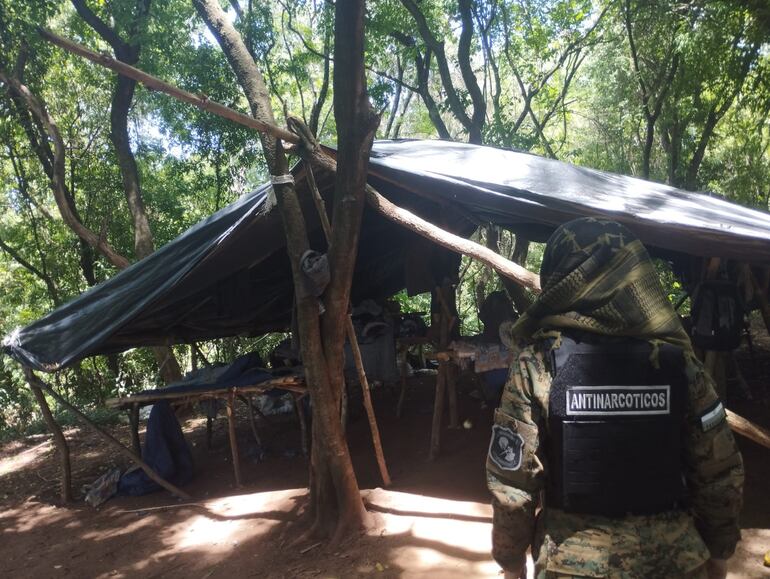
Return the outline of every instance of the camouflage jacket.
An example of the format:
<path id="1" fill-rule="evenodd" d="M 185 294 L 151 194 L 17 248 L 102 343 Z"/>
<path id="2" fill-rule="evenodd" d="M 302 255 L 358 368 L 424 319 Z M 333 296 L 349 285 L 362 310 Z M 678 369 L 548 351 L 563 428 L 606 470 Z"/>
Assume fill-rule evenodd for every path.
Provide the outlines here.
<path id="1" fill-rule="evenodd" d="M 706 423 L 702 417 L 718 402 L 711 380 L 700 365 L 695 364 L 690 376 L 683 458 L 690 505 L 690 512 L 676 511 L 647 516 L 629 516 L 622 518 L 570 514 L 542 503 L 548 468 L 543 442 L 547 433 L 548 403 L 551 377 L 545 343 L 558 345 L 559 333 L 549 332 L 552 340 L 524 348 L 511 368 L 500 406 L 495 412 L 495 424 L 505 427 L 520 435 L 523 445 L 504 469 L 499 467 L 500 460 L 487 459 L 487 482 L 493 497 L 493 556 L 504 569 L 513 571 L 519 569 L 530 546 L 539 572 L 596 577 L 619 577 L 682 576 L 703 564 L 709 557 L 726 558 L 732 554 L 740 535 L 737 518 L 742 504 L 743 468 L 742 460 L 723 413 L 717 423 Z M 492 444 L 500 444 L 493 435 Z"/>

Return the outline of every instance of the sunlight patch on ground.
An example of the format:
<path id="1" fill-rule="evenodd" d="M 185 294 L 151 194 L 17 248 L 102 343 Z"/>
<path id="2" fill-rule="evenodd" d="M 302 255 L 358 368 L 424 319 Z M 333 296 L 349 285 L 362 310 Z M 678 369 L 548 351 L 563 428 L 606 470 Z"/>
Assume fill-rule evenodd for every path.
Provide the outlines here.
<path id="1" fill-rule="evenodd" d="M 482 503 L 444 499 L 418 494 L 378 489 L 362 491 L 362 496 L 364 500 L 375 504 L 379 507 L 391 508 L 399 510 L 432 515 L 441 514 L 447 514 L 464 517 L 486 518 L 491 523 L 492 511 L 491 505 L 487 503 Z"/>
<path id="2" fill-rule="evenodd" d="M 47 454 L 52 449 L 52 443 L 50 440 L 42 443 L 17 454 L 0 459 L 0 477 L 15 471 L 22 469 L 29 466 L 41 457 Z"/>
<path id="3" fill-rule="evenodd" d="M 368 506 L 377 513 L 378 526 L 375 532 L 384 538 L 391 538 L 394 544 L 390 563 L 403 571 L 405 577 L 500 577 L 500 567 L 491 559 L 491 508 L 490 504 L 450 500 L 415 494 L 376 489 L 362 493 Z M 527 564 L 532 572 L 531 559 Z"/>
<path id="4" fill-rule="evenodd" d="M 460 551 L 488 555 L 491 551 L 491 524 L 465 521 L 456 521 L 426 516 L 417 517 L 396 515 L 386 513 L 381 515 L 385 528 L 385 535 L 394 535 L 407 534 L 411 536 L 426 543 L 439 542 L 446 551 Z"/>
<path id="5" fill-rule="evenodd" d="M 212 519 L 205 515 L 195 516 L 191 521 L 185 523 L 185 529 L 181 530 L 181 536 L 175 546 L 179 549 L 185 549 L 203 547 L 219 550 L 237 545 L 238 541 L 229 539 L 240 531 L 244 523 L 239 521 L 229 520 L 224 521 Z"/>
<path id="6" fill-rule="evenodd" d="M 365 500 L 375 510 L 388 510 L 381 515 L 385 526 L 384 533 L 391 535 L 407 533 L 426 542 L 437 541 L 448 550 L 453 549 L 488 555 L 491 551 L 491 520 L 492 510 L 489 504 L 450 500 L 421 495 L 377 489 L 363 493 Z"/>
<path id="7" fill-rule="evenodd" d="M 428 578 L 439 577 L 445 579 L 473 577 L 478 578 L 492 577 L 501 578 L 500 567 L 490 558 L 485 561 L 470 561 L 461 557 L 451 557 L 440 550 L 424 547 L 420 548 L 410 547 L 398 547 L 391 552 L 391 562 L 403 570 L 403 576 L 411 578 Z"/>
<path id="8" fill-rule="evenodd" d="M 17 507 L 5 508 L 0 514 L 0 533 L 27 533 L 41 526 L 51 525 L 71 516 L 71 513 L 66 509 L 39 503 L 31 501 L 27 503 L 23 503 Z"/>
<path id="9" fill-rule="evenodd" d="M 293 498 L 306 494 L 307 489 L 290 489 L 229 496 L 210 500 L 205 503 L 206 507 L 210 512 L 227 517 L 242 517 L 250 515 L 257 515 L 262 512 L 278 510 L 285 510 L 285 502 Z"/>
<path id="10" fill-rule="evenodd" d="M 122 525 L 119 530 L 113 531 L 106 531 L 100 528 L 96 528 L 90 531 L 86 531 L 82 536 L 84 540 L 97 542 L 110 540 L 122 536 L 136 533 L 141 535 L 142 529 L 151 526 L 153 521 L 148 518 L 135 519 Z"/>
<path id="11" fill-rule="evenodd" d="M 770 577 L 770 568 L 764 566 L 764 556 L 770 549 L 770 529 L 753 528 L 740 530 L 742 537 L 735 554 L 728 562 L 728 579 L 752 579 L 760 577 Z"/>
<path id="12" fill-rule="evenodd" d="M 167 527 L 162 542 L 167 548 L 158 552 L 159 556 L 189 549 L 203 549 L 221 554 L 238 548 L 240 544 L 264 534 L 278 524 L 284 513 L 288 513 L 294 503 L 291 499 L 306 493 L 305 489 L 284 490 L 246 494 L 213 499 L 188 507 L 193 515 Z"/>

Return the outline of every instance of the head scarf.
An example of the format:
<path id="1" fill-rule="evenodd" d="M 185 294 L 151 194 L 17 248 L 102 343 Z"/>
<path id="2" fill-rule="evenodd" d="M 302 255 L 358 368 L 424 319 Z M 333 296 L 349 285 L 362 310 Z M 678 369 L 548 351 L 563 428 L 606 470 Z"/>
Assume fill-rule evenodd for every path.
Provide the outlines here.
<path id="1" fill-rule="evenodd" d="M 596 218 L 580 218 L 561 225 L 547 241 L 540 273 L 542 292 L 533 304 L 509 330 L 513 339 L 531 340 L 535 332 L 542 329 L 577 330 L 604 335 L 630 337 L 673 344 L 691 354 L 692 348 L 689 338 L 664 292 L 657 273 L 643 244 L 625 227 L 617 222 Z"/>

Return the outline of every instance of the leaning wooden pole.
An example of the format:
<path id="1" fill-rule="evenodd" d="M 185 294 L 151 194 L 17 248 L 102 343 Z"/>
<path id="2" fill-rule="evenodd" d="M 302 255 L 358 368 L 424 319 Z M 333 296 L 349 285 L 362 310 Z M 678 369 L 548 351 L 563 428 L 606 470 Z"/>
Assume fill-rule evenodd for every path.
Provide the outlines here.
<path id="1" fill-rule="evenodd" d="M 539 294 L 540 288 L 539 276 L 476 243 L 445 231 L 387 200 L 368 184 L 366 190 L 367 202 L 383 216 L 412 230 L 424 237 L 448 249 L 472 257 L 493 268 L 508 278 Z M 80 45 L 41 28 L 40 34 L 49 41 L 64 49 L 140 82 L 148 87 L 250 128 L 271 134 L 289 143 L 298 144 L 302 141 L 299 136 L 282 128 L 260 121 L 201 96 L 190 93 L 108 56 L 91 51 Z M 317 148 L 312 154 L 313 161 L 327 169 L 336 171 L 336 162 Z M 733 417 L 740 418 L 760 431 L 759 427 L 731 412 L 728 416 L 728 423 L 737 433 L 744 434 Z M 760 436 L 757 441 L 770 449 L 770 445 L 758 441 L 763 440 Z M 770 327 L 770 315 L 767 323 Z"/>
<path id="2" fill-rule="evenodd" d="M 173 494 L 181 498 L 190 499 L 190 495 L 180 489 L 157 474 L 154 469 L 150 466 L 136 454 L 94 423 L 82 412 L 78 408 L 71 404 L 46 383 L 36 376 L 30 368 L 25 367 L 24 371 L 27 379 L 30 384 L 49 394 L 53 398 L 61 405 L 69 410 L 74 414 L 86 425 L 92 429 L 98 434 L 112 447 L 142 468 L 149 478 Z"/>
<path id="3" fill-rule="evenodd" d="M 423 219 L 411 212 L 394 204 L 380 194 L 372 187 L 368 185 L 366 189 L 367 201 L 372 208 L 385 217 L 438 244 L 452 251 L 474 258 L 497 271 L 504 276 L 531 290 L 536 293 L 540 292 L 540 280 L 538 275 L 473 241 L 451 233 Z"/>
<path id="4" fill-rule="evenodd" d="M 448 427 L 454 429 L 459 427 L 459 420 L 457 400 L 457 387 L 456 366 L 450 357 L 449 359 L 438 363 L 444 368 L 447 391 L 449 398 L 449 423 Z M 451 334 L 458 320 L 453 316 L 448 304 L 445 292 L 452 290 L 452 285 L 443 285 L 438 292 L 438 298 L 443 316 L 446 320 L 447 328 L 447 332 L 445 342 L 440 345 L 440 350 L 445 351 L 449 346 L 451 339 Z"/>
<path id="5" fill-rule="evenodd" d="M 167 94 L 204 110 L 261 132 L 270 134 L 286 142 L 298 144 L 299 138 L 288 130 L 275 126 L 234 110 L 208 98 L 204 95 L 197 95 L 184 90 L 105 54 L 92 51 L 81 45 L 41 28 L 39 32 L 43 38 L 68 51 L 137 81 L 150 89 Z"/>
<path id="6" fill-rule="evenodd" d="M 351 317 L 346 316 L 346 331 L 362 391 L 364 407 L 366 411 L 374 446 L 375 454 L 384 487 L 388 487 L 392 483 L 385 459 L 377 421 L 371 399 L 369 384 L 364 367 L 359 345 L 357 339 Z M 316 183 L 310 163 L 306 161 L 305 165 L 307 182 L 320 219 L 327 243 L 331 241 L 331 225 L 329 221 L 324 202 Z"/>
<path id="7" fill-rule="evenodd" d="M 389 487 L 392 483 L 385 460 L 378 426 L 371 399 L 369 384 L 366 376 L 360 351 L 351 318 L 348 315 L 346 329 L 359 379 L 362 389 L 364 406 L 366 411 L 371 432 L 377 461 L 384 487 Z"/>
<path id="8" fill-rule="evenodd" d="M 733 431 L 767 448 L 770 448 L 770 431 L 759 426 L 727 409 L 727 422 Z"/>
<path id="9" fill-rule="evenodd" d="M 250 128 L 270 134 L 288 143 L 301 145 L 301 138 L 293 132 L 258 120 L 211 100 L 207 97 L 191 93 L 104 54 L 97 53 L 42 28 L 39 34 L 54 44 L 68 51 L 137 81 L 149 88 L 164 93 L 202 109 Z M 385 217 L 448 249 L 477 259 L 515 282 L 536 292 L 540 291 L 539 276 L 472 241 L 447 232 L 387 200 L 368 184 L 366 194 L 368 204 Z M 325 154 L 319 146 L 308 152 L 313 162 L 330 171 L 336 172 L 336 161 Z"/>
<path id="10" fill-rule="evenodd" d="M 71 467 L 69 449 L 66 439 L 62 431 L 53 416 L 43 393 L 41 389 L 30 380 L 29 385 L 38 403 L 47 426 L 53 437 L 61 465 L 60 495 L 62 502 L 67 503 L 72 502 L 71 475 Z"/>
<path id="11" fill-rule="evenodd" d="M 226 409 L 228 424 L 228 432 L 232 458 L 235 484 L 238 488 L 242 487 L 242 478 L 241 474 L 239 452 L 237 440 L 237 435 L 235 425 L 235 395 L 236 389 L 232 388 L 226 400 Z"/>

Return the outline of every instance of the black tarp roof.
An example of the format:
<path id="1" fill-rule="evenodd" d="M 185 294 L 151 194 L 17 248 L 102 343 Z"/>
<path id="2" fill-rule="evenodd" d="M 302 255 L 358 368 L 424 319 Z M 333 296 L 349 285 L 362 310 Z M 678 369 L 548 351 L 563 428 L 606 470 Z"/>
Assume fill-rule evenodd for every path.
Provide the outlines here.
<path id="1" fill-rule="evenodd" d="M 770 264 L 770 216 L 720 199 L 638 179 L 579 167 L 520 152 L 450 142 L 413 140 L 376 142 L 372 151 L 369 181 L 390 199 L 431 221 L 467 235 L 478 222 L 492 222 L 524 233 L 533 240 L 543 240 L 557 225 L 575 217 L 603 215 L 626 223 L 648 246 L 666 251 Z M 293 291 L 280 217 L 269 201 L 269 186 L 264 186 L 199 223 L 151 255 L 24 328 L 16 330 L 4 339 L 4 351 L 32 368 L 53 372 L 91 355 L 119 351 L 138 346 L 184 342 L 243 334 L 254 335 L 287 327 L 290 316 Z M 415 234 L 384 219 L 367 207 L 364 216 L 352 298 L 389 295 L 405 286 L 405 266 L 410 254 L 426 243 Z M 315 248 L 324 246 L 313 207 L 308 200 L 305 209 Z M 334 181 L 330 175 L 316 175 L 323 194 L 328 195 Z M 309 196 L 297 174 L 299 191 L 306 201 Z"/>

